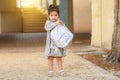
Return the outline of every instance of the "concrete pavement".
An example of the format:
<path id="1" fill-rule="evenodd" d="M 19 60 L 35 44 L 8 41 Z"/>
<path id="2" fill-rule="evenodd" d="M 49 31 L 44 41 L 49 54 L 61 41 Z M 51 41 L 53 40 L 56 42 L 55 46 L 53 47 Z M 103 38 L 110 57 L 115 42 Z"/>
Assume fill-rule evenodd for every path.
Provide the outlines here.
<path id="1" fill-rule="evenodd" d="M 82 58 L 74 53 L 73 52 L 81 49 L 81 47 L 91 46 L 90 45 L 90 40 L 88 39 L 74 39 L 73 44 L 70 44 L 67 48 L 67 56 L 63 58 L 63 61 L 64 69 L 67 73 L 67 76 L 63 77 L 58 76 L 57 64 L 55 61 L 54 66 L 55 76 L 53 77 L 52 78 L 47 76 L 48 66 L 46 57 L 44 55 L 46 33 L 36 33 L 32 34 L 32 33 L 30 34 L 4 34 L 0 36 L 0 80 L 120 80 L 120 78 L 119 78 L 115 76 L 111 73 Z M 6 36 L 8 37 L 5 37 Z"/>

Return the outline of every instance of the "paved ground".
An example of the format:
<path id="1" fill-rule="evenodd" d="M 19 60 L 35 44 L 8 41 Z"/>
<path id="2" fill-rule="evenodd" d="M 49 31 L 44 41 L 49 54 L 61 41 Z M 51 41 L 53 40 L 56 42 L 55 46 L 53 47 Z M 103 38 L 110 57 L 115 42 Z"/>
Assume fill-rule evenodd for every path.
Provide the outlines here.
<path id="1" fill-rule="evenodd" d="M 77 55 L 75 51 L 79 51 L 80 50 L 84 47 L 84 48 L 88 48 L 90 44 L 90 41 L 87 36 L 87 38 L 83 37 L 85 36 L 76 35 L 74 40 L 72 44 L 67 47 L 67 56 L 63 58 L 63 61 L 64 69 L 67 73 L 67 75 L 66 77 L 62 77 L 58 76 L 57 71 L 57 64 L 55 61 L 55 76 L 51 78 L 49 77 L 47 77 L 47 73 L 48 69 L 47 60 L 45 56 L 44 57 L 45 39 L 45 33 L 40 33 L 42 34 L 35 33 L 37 34 L 1 34 L 0 37 L 0 80 L 120 80 L 120 79 L 112 74 L 90 62 L 84 59 Z"/>

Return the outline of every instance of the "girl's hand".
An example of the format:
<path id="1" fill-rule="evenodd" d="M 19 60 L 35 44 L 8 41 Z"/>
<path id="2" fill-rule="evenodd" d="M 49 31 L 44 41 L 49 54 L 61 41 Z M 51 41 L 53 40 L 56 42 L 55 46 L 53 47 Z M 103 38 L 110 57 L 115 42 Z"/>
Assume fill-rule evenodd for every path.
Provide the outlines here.
<path id="1" fill-rule="evenodd" d="M 63 25 L 63 22 L 61 20 L 57 20 L 56 23 L 59 25 Z"/>

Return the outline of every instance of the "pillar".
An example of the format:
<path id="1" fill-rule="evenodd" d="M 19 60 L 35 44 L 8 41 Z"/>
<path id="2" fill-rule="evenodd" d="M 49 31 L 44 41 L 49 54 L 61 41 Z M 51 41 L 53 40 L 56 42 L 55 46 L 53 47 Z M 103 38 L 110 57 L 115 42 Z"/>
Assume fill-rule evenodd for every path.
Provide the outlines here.
<path id="1" fill-rule="evenodd" d="M 102 41 L 101 43 L 102 39 L 102 28 L 101 30 L 102 26 L 102 20 L 101 22 L 102 18 L 101 20 L 102 14 L 101 10 L 102 10 L 101 0 L 92 0 L 92 31 L 91 36 L 92 34 L 91 43 L 92 46 L 101 47 L 102 45 Z"/>
<path id="2" fill-rule="evenodd" d="M 60 0 L 60 18 L 67 26 L 72 32 L 73 30 L 73 0 Z"/>
<path id="3" fill-rule="evenodd" d="M 0 34 L 1 32 L 1 11 L 0 13 Z"/>

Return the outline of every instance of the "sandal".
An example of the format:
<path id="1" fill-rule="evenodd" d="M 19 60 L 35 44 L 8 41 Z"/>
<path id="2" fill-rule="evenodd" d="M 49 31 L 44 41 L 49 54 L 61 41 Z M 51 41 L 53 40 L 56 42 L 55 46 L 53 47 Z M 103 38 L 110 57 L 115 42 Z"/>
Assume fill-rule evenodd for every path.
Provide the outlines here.
<path id="1" fill-rule="evenodd" d="M 59 76 L 66 76 L 66 73 L 62 70 L 59 71 Z"/>
<path id="2" fill-rule="evenodd" d="M 54 75 L 54 71 L 48 71 L 48 75 L 49 77 L 53 77 Z"/>

